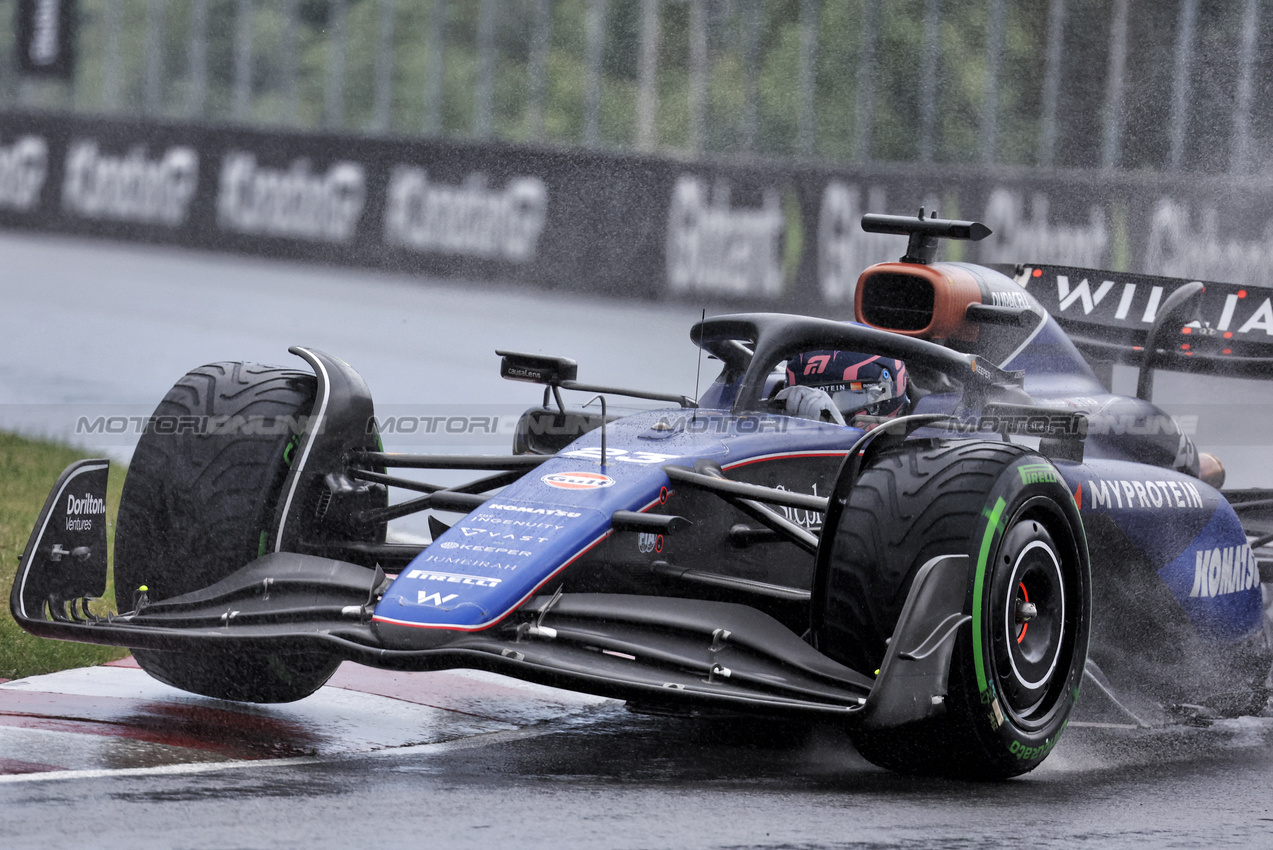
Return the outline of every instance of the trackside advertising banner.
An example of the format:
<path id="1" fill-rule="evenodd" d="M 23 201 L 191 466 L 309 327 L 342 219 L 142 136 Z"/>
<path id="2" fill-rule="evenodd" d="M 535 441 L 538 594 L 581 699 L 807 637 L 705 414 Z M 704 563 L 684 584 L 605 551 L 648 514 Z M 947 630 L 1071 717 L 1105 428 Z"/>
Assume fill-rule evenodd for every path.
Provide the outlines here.
<path id="1" fill-rule="evenodd" d="M 981 243 L 946 243 L 940 259 L 1098 268 L 1262 286 L 1273 267 L 1273 182 L 937 167 L 873 167 L 853 171 L 774 166 L 749 166 L 432 139 L 395 139 L 0 112 L 0 226 L 373 267 L 464 280 L 498 280 L 547 290 L 675 299 L 715 305 L 806 310 L 847 316 L 857 276 L 870 263 L 898 259 L 906 247 L 901 237 L 863 233 L 858 222 L 865 211 L 899 214 L 936 209 L 942 217 L 981 220 L 994 232 Z M 1084 310 L 1089 301 L 1071 298 L 1066 304 Z"/>

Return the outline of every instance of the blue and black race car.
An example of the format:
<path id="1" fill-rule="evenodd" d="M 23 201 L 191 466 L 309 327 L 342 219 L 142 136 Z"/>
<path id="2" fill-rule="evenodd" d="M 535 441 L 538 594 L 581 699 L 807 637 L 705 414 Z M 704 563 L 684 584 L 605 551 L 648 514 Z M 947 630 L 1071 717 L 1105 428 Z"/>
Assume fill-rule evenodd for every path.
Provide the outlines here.
<path id="1" fill-rule="evenodd" d="M 106 461 L 84 461 L 65 470 L 37 521 L 10 598 L 15 619 L 36 636 L 130 647 L 143 670 L 175 687 L 223 699 L 268 702 L 299 700 L 319 688 L 343 660 L 413 672 L 465 666 L 625 700 L 634 710 L 796 718 L 842 725 L 866 758 L 894 770 L 975 778 L 1011 777 L 1038 766 L 1076 715 L 1146 725 L 1264 711 L 1270 662 L 1262 597 L 1263 549 L 1273 538 L 1273 490 L 1221 491 L 1224 468 L 1149 400 L 1156 369 L 1266 376 L 1271 365 L 1237 287 L 1055 267 L 996 268 L 933 261 L 940 239 L 983 239 L 983 224 L 918 217 L 866 215 L 864 228 L 908 237 L 904 258 L 865 269 L 857 284 L 854 323 L 766 312 L 705 318 L 690 335 L 722 370 L 698 399 L 583 384 L 569 359 L 498 351 L 503 377 L 543 385 L 543 403 L 523 414 L 508 456 L 406 455 L 383 451 L 368 386 L 347 363 L 316 350 L 293 348 L 313 372 L 238 362 L 206 365 L 185 375 L 161 402 L 137 448 L 122 491 L 113 561 L 116 614 L 88 606 L 107 589 Z M 1141 369 L 1137 397 L 1111 395 L 1090 362 L 1126 362 Z M 428 545 L 390 539 L 389 521 L 429 511 Z M 401 470 L 472 470 L 464 485 L 429 484 Z M 659 402 L 664 406 L 619 417 L 605 407 L 616 396 Z M 565 393 L 586 393 L 589 404 L 570 406 Z"/>

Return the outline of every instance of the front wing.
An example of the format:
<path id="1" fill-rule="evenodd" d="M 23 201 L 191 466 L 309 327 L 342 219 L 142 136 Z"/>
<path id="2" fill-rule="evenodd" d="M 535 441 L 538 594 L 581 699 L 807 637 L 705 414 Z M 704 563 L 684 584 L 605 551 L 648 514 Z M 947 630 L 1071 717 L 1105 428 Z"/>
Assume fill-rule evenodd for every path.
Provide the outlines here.
<path id="1" fill-rule="evenodd" d="M 388 582 L 383 571 L 328 558 L 289 552 L 269 553 L 208 588 L 151 604 L 141 596 L 133 612 L 101 616 L 90 614 L 87 598 L 100 596 L 105 588 L 106 546 L 104 514 L 84 514 L 104 501 L 106 460 L 78 462 L 63 473 L 45 505 L 24 553 L 11 596 L 12 615 L 25 630 L 42 637 L 161 651 L 232 653 L 323 653 L 375 667 L 420 671 L 462 667 L 483 669 L 531 681 L 669 709 L 710 708 L 754 713 L 841 716 L 869 726 L 898 726 L 941 711 L 955 634 L 970 618 L 963 613 L 968 566 L 964 554 L 933 559 L 917 575 L 880 670 L 869 675 L 834 662 L 769 615 L 740 604 L 673 597 L 585 593 L 536 596 L 500 622 L 478 632 L 451 632 L 428 649 L 396 645 L 373 629 L 371 615 Z"/>

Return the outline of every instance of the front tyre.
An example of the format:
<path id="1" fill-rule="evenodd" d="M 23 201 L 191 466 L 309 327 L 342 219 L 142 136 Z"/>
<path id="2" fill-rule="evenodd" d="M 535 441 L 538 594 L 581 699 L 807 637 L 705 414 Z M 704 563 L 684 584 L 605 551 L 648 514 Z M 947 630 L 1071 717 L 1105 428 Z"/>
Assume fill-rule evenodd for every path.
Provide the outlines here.
<path id="1" fill-rule="evenodd" d="M 854 741 L 864 756 L 875 763 L 902 772 L 985 779 L 1005 778 L 1033 770 L 1049 753 L 1068 721 L 1083 673 L 1090 625 L 1090 569 L 1079 513 L 1059 474 L 1047 459 L 1009 443 L 911 442 L 883 453 L 859 478 L 838 516 L 828 515 L 828 532 L 819 645 L 829 656 L 869 673 L 878 669 L 918 568 L 935 556 L 967 554 L 969 566 L 964 610 L 972 622 L 957 633 L 943 708 L 929 719 L 901 726 L 855 730 Z"/>
<path id="2" fill-rule="evenodd" d="M 213 363 L 188 372 L 164 397 L 135 450 L 121 496 L 115 548 L 115 589 L 118 611 L 131 611 L 143 592 L 153 602 L 211 586 L 262 554 L 296 441 L 313 404 L 316 382 L 312 375 L 294 370 L 248 363 Z M 271 653 L 253 657 L 225 651 L 184 652 L 134 650 L 136 662 L 154 678 L 181 689 L 217 698 L 254 702 L 289 702 L 312 694 L 333 674 L 341 659 L 326 653 Z"/>

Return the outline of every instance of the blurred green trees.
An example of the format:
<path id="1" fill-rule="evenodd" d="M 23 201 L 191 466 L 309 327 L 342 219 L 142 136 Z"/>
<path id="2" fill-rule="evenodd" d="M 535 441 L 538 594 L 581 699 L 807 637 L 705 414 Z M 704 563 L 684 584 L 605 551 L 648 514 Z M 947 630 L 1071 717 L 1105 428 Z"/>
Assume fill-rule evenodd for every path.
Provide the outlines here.
<path id="1" fill-rule="evenodd" d="M 471 138 L 570 146 L 589 143 L 589 89 L 597 91 L 595 145 L 627 151 L 638 147 L 644 0 L 156 0 L 80 0 L 79 67 L 72 85 L 17 83 L 11 57 L 1 54 L 0 97 L 29 106 L 169 118 Z M 663 154 L 792 157 L 834 162 L 936 162 L 1020 166 L 1097 164 L 1104 125 L 1113 0 L 1066 0 L 1057 96 L 1047 114 L 1045 90 L 1051 0 L 660 0 L 653 148 Z M 1134 124 L 1119 142 L 1125 165 L 1162 169 L 1167 161 L 1177 3 L 1125 0 L 1132 5 L 1123 115 Z M 1197 144 L 1185 163 L 1207 171 L 1227 168 L 1232 120 L 1214 112 L 1233 111 L 1234 59 L 1240 26 L 1238 3 L 1199 18 L 1197 42 L 1201 61 L 1190 71 L 1196 114 L 1211 116 L 1212 137 Z M 694 134 L 694 14 L 699 13 L 705 34 L 699 135 Z M 589 20 L 600 21 L 600 63 L 589 64 Z M 1055 143 L 1045 150 L 1045 114 L 1052 115 Z M 250 52 L 240 50 L 239 32 L 250 32 Z M 547 34 L 547 51 L 536 56 L 536 38 Z M 0 0 L 0 16 L 11 12 L 14 0 Z M 800 83 L 812 64 L 812 92 Z"/>

